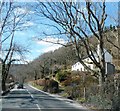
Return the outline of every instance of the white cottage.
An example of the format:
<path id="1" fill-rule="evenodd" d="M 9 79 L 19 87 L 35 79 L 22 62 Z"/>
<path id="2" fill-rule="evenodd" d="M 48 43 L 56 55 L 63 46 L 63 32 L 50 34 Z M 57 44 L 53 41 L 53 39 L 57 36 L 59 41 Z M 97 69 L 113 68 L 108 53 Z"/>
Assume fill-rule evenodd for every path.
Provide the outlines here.
<path id="1" fill-rule="evenodd" d="M 72 71 L 87 71 L 84 67 L 80 62 L 78 62 L 73 65 L 72 66 Z M 89 57 L 87 58 L 86 58 L 83 60 L 86 65 L 91 69 L 93 70 L 97 67 L 93 64 L 93 62 Z M 106 66 L 109 62 L 109 64 L 112 63 L 112 56 L 108 51 L 104 49 L 105 58 Z M 100 48 L 98 44 L 97 49 L 97 53 L 99 56 L 100 52 Z M 98 56 L 97 55 L 95 56 L 96 60 L 98 60 Z"/>
<path id="2" fill-rule="evenodd" d="M 84 71 L 85 69 L 83 65 L 79 62 L 75 63 L 77 64 L 72 65 L 72 71 Z"/>
<path id="3" fill-rule="evenodd" d="M 84 67 L 80 62 L 78 62 L 73 65 L 72 66 L 72 71 L 87 71 Z M 94 68 L 94 64 L 92 63 L 85 62 L 85 63 L 89 68 L 93 70 Z M 88 57 L 87 59 L 89 59 Z"/>

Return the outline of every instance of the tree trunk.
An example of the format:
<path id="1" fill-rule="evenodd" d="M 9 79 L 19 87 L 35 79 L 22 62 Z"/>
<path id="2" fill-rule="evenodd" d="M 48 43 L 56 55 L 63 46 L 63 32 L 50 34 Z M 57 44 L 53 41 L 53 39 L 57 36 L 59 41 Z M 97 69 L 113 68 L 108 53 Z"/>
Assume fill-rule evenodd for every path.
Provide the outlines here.
<path id="1" fill-rule="evenodd" d="M 2 91 L 6 91 L 6 80 L 8 75 L 9 69 L 8 71 L 5 67 L 5 64 L 3 64 L 2 67 Z"/>
<path id="2" fill-rule="evenodd" d="M 4 79 L 2 79 L 2 91 L 6 91 L 6 84 L 4 83 L 6 83 Z"/>
<path id="3" fill-rule="evenodd" d="M 38 72 L 34 71 L 35 75 L 34 77 L 36 77 L 33 79 L 37 80 L 38 79 L 37 74 L 37 73 Z"/>
<path id="4" fill-rule="evenodd" d="M 105 82 L 105 68 L 101 68 L 99 72 L 99 92 L 100 94 L 104 94 L 105 90 L 105 86 L 104 88 Z"/>

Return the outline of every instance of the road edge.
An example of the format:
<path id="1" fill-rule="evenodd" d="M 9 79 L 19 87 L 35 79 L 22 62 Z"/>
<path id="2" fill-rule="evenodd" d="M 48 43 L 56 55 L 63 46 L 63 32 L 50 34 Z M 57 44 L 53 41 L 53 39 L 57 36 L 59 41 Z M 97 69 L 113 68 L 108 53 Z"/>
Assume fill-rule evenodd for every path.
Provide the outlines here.
<path id="1" fill-rule="evenodd" d="M 87 111 L 87 110 L 92 111 L 94 111 L 90 109 L 85 106 L 82 105 L 76 101 L 65 98 L 57 94 L 51 94 L 47 92 L 45 92 L 35 87 L 28 83 L 29 86 L 34 89 L 41 92 L 53 97 L 57 99 L 63 101 L 61 100 L 66 100 L 67 102 L 75 104 L 73 106 L 77 108 L 86 110 Z"/>

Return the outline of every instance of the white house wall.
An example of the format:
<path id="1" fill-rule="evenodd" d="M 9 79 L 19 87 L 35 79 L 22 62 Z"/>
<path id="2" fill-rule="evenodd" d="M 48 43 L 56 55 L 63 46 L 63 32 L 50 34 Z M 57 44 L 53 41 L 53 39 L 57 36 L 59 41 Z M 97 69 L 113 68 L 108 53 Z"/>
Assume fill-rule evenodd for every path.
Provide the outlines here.
<path id="1" fill-rule="evenodd" d="M 94 65 L 92 64 L 87 64 L 88 67 L 93 70 L 94 69 Z"/>
<path id="2" fill-rule="evenodd" d="M 72 71 L 84 71 L 84 66 L 79 62 L 78 62 L 72 66 Z"/>
<path id="3" fill-rule="evenodd" d="M 72 66 L 72 71 L 86 71 L 86 70 L 83 65 L 79 62 L 78 62 Z M 109 52 L 104 49 L 105 58 L 105 62 L 108 63 L 112 63 L 112 56 Z M 93 61 L 89 58 L 87 58 L 83 60 L 85 64 L 89 67 L 90 67 L 90 69 L 94 70 L 94 66 Z M 97 50 L 98 48 L 97 53 L 100 54 L 99 47 L 98 45 L 98 47 Z M 96 55 L 95 57 L 98 62 L 98 58 L 99 54 L 98 56 Z"/>
<path id="4" fill-rule="evenodd" d="M 76 64 L 72 66 L 72 71 L 86 71 L 86 70 L 83 65 L 79 62 L 76 63 Z M 84 63 L 89 67 L 91 68 L 89 69 L 94 69 L 94 65 L 92 64 Z"/>
<path id="5" fill-rule="evenodd" d="M 87 62 L 91 63 L 93 61 L 89 58 L 87 58 L 82 61 Z"/>

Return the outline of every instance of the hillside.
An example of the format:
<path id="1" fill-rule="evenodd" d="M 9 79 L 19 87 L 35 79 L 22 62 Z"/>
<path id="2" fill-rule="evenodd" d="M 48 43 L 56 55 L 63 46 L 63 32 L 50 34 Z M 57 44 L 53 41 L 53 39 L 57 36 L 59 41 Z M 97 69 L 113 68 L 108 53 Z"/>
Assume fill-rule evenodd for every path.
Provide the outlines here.
<path id="1" fill-rule="evenodd" d="M 55 64 L 64 65 L 66 64 L 67 66 L 70 65 L 74 64 L 77 60 L 77 57 L 76 57 L 74 48 L 71 46 L 69 47 L 62 47 L 58 49 L 53 52 L 49 52 L 39 56 L 35 61 L 39 60 L 50 59 L 55 61 Z M 114 44 L 118 47 L 119 47 L 120 43 L 119 40 L 120 42 L 120 38 L 118 38 L 118 30 L 114 29 L 110 29 L 112 30 L 106 30 L 104 34 L 105 38 L 104 36 L 104 45 L 106 46 L 104 46 L 107 51 L 112 54 L 113 58 L 113 61 L 120 58 L 120 56 L 118 48 L 115 47 L 114 48 Z M 93 44 L 93 50 L 96 50 L 96 47 L 98 43 L 97 39 L 95 37 L 91 37 L 90 36 L 89 41 L 91 44 L 92 46 Z M 82 53 L 83 51 L 83 59 L 86 55 L 84 48 L 79 49 L 81 50 Z"/>
<path id="2" fill-rule="evenodd" d="M 42 78 L 50 74 L 57 73 L 57 71 L 67 69 L 71 69 L 71 65 L 78 61 L 78 60 L 75 53 L 75 49 L 71 46 L 67 47 L 62 47 L 52 52 L 48 52 L 41 55 L 26 66 L 22 65 L 23 66 L 18 65 L 17 67 L 11 69 L 16 69 L 12 71 L 12 73 L 18 73 L 19 72 L 21 76 L 22 75 L 32 79 Z M 109 52 L 112 54 L 113 58 L 113 62 L 117 68 L 119 66 L 120 68 L 120 53 L 116 47 L 114 47 L 114 44 L 118 47 L 120 43 L 120 38 L 118 36 L 118 30 L 114 29 L 110 29 L 112 30 L 106 30 L 104 34 L 105 35 L 104 39 L 105 47 L 108 51 Z M 93 47 L 93 50 L 96 50 L 96 45 L 97 47 L 98 42 L 96 38 L 92 36 L 92 37 L 89 38 L 89 41 Z M 81 51 L 83 55 L 82 54 L 83 59 L 87 55 L 84 49 L 84 47 L 83 47 L 79 50 Z M 108 40 L 111 41 L 111 42 L 106 41 Z M 111 44 L 112 41 L 113 44 Z M 18 70 L 18 72 L 17 72 L 17 68 Z M 20 73 L 19 71 L 20 70 Z"/>

